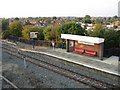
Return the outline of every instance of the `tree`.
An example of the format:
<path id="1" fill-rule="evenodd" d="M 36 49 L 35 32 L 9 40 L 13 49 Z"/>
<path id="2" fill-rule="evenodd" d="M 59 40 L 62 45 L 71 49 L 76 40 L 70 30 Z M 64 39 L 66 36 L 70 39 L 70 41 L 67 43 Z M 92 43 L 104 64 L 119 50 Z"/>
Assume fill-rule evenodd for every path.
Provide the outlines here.
<path id="1" fill-rule="evenodd" d="M 106 30 L 104 35 L 105 43 L 105 48 L 107 49 L 108 48 L 112 48 L 119 47 L 120 49 L 120 41 L 119 43 L 120 39 L 120 31 L 111 30 L 107 30 L 107 32 Z"/>
<path id="2" fill-rule="evenodd" d="M 75 21 L 79 21 L 83 19 L 82 17 L 77 17 L 76 16 Z"/>
<path id="3" fill-rule="evenodd" d="M 86 15 L 84 19 L 84 23 L 91 23 L 93 22 L 89 19 L 91 19 L 90 15 Z"/>
<path id="4" fill-rule="evenodd" d="M 36 26 L 27 26 L 23 28 L 22 32 L 22 36 L 26 38 L 30 39 L 30 32 L 38 32 L 37 39 L 42 40 L 44 39 L 43 32 L 43 28 Z"/>
<path id="5" fill-rule="evenodd" d="M 32 17 L 28 17 L 28 19 L 32 20 L 34 18 Z"/>
<path id="6" fill-rule="evenodd" d="M 87 30 L 86 36 L 92 36 L 93 30 Z"/>
<path id="7" fill-rule="evenodd" d="M 52 28 L 54 26 L 51 25 L 49 26 L 47 26 L 43 31 L 45 41 L 46 40 L 52 40 L 52 38 L 51 34 Z"/>
<path id="8" fill-rule="evenodd" d="M 12 22 L 9 26 L 10 30 L 10 34 L 13 36 L 17 37 L 21 37 L 22 35 L 22 26 L 20 22 L 16 21 Z"/>
<path id="9" fill-rule="evenodd" d="M 57 40 L 55 41 L 59 40 L 59 39 L 58 35 L 57 30 L 60 25 L 58 24 L 54 24 L 52 28 L 51 34 L 52 38 L 52 40 Z"/>
<path id="10" fill-rule="evenodd" d="M 56 16 L 52 16 L 54 17 L 52 18 L 56 20 L 58 18 Z"/>
<path id="11" fill-rule="evenodd" d="M 85 15 L 85 19 L 90 19 L 91 18 L 90 15 Z"/>
<path id="12" fill-rule="evenodd" d="M 102 20 L 98 19 L 96 19 L 95 22 L 97 24 L 102 24 L 104 22 Z"/>
<path id="13" fill-rule="evenodd" d="M 90 36 L 96 37 L 100 37 L 100 38 L 104 37 L 104 31 L 105 31 L 102 24 L 96 24 L 94 29 L 93 30 L 93 31 Z"/>
<path id="14" fill-rule="evenodd" d="M 120 26 L 120 20 L 118 23 L 118 26 Z"/>
<path id="15" fill-rule="evenodd" d="M 2 32 L 2 38 L 4 39 L 8 38 L 10 34 L 9 30 L 6 30 Z"/>
<path id="16" fill-rule="evenodd" d="M 45 38 L 43 39 L 48 40 L 59 40 L 57 30 L 59 26 L 59 24 L 53 24 L 55 25 L 51 25 L 45 28 L 43 32 Z"/>
<path id="17" fill-rule="evenodd" d="M 113 20 L 116 18 L 110 17 L 109 16 L 108 20 L 111 24 L 112 23 L 116 20 Z"/>
<path id="18" fill-rule="evenodd" d="M 114 16 L 112 17 L 114 18 L 118 18 L 118 16 L 116 15 Z"/>
<path id="19" fill-rule="evenodd" d="M 115 40 L 116 44 L 115 46 L 118 48 L 120 48 L 120 30 L 119 30 L 117 31 L 116 32 L 116 36 L 115 34 L 116 38 L 116 42 Z"/>
<path id="20" fill-rule="evenodd" d="M 78 24 L 74 22 L 68 22 L 63 24 L 58 28 L 57 32 L 59 36 L 60 39 L 60 35 L 63 34 L 67 34 L 80 35 L 85 35 L 85 28 L 84 30 L 81 26 L 81 24 Z"/>
<path id="21" fill-rule="evenodd" d="M 14 20 L 19 21 L 19 18 L 17 17 L 15 18 L 14 19 Z"/>
<path id="22" fill-rule="evenodd" d="M 84 23 L 89 23 L 89 24 L 93 22 L 90 20 L 85 20 Z"/>
<path id="23" fill-rule="evenodd" d="M 2 20 L 2 30 L 8 30 L 9 28 L 9 20 L 4 18 Z"/>

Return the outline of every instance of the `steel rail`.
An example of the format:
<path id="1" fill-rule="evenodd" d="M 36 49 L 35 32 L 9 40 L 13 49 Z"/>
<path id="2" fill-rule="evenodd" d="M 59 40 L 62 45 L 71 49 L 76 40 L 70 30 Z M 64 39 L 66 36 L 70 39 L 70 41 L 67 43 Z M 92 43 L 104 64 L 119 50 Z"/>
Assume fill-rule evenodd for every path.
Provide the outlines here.
<path id="1" fill-rule="evenodd" d="M 13 54 L 9 52 L 2 50 L 0 50 L 1 51 L 5 53 L 9 54 L 18 58 L 22 60 L 24 60 L 35 65 L 39 67 L 41 67 L 50 71 L 56 73 L 60 75 L 71 79 L 78 82 L 91 87 L 97 89 L 99 89 L 100 90 L 101 88 L 95 86 L 87 83 L 79 80 L 73 77 L 67 75 L 59 72 L 51 69 L 42 65 L 35 63 L 27 59 L 21 57 Z"/>
<path id="2" fill-rule="evenodd" d="M 19 54 L 32 59 L 36 60 L 36 61 L 44 63 L 58 68 L 61 69 L 65 70 L 78 75 L 81 76 L 82 76 L 89 79 L 96 81 L 100 83 L 105 84 L 113 88 L 119 88 L 119 87 L 109 83 L 102 81 L 96 79 L 82 74 L 76 72 L 69 69 L 64 68 L 53 64 L 49 63 L 45 61 L 43 61 L 39 59 L 33 57 L 20 53 Z M 16 53 L 18 52 L 4 47 L 2 48 L 5 49 L 6 49 L 12 52 Z M 21 49 L 21 51 L 22 51 L 22 50 Z"/>
<path id="3" fill-rule="evenodd" d="M 18 87 L 9 80 L 3 76 L 1 75 L 2 78 L 13 87 L 17 89 L 18 90 L 20 90 Z"/>
<path id="4" fill-rule="evenodd" d="M 8 44 L 10 43 L 7 44 L 5 43 L 1 43 L 8 46 L 9 47 L 16 48 L 14 49 L 20 50 L 25 52 L 34 53 L 36 52 L 33 52 L 19 48 L 15 46 Z M 113 76 L 119 77 L 120 75 L 119 74 L 115 74 L 108 72 L 102 71 L 98 69 L 95 70 L 97 70 L 105 73 L 111 75 L 115 75 Z M 36 54 L 44 55 L 55 58 L 62 60 L 64 60 L 64 59 L 56 57 L 43 53 L 38 53 Z M 80 66 L 87 67 L 83 65 L 82 65 Z M 86 67 L 92 69 L 94 68 Z M 65 61 L 68 62 L 70 61 Z M 117 81 L 119 80 L 114 80 Z M 76 62 L 75 64 L 77 64 Z M 79 65 L 80 65 L 80 64 L 79 63 Z"/>

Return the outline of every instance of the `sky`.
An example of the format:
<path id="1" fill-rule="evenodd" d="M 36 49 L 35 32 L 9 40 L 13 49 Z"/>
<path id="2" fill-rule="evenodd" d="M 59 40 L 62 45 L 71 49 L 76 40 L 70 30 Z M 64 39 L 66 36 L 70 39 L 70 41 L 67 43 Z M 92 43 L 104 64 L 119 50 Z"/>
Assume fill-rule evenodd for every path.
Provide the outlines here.
<path id="1" fill-rule="evenodd" d="M 58 16 L 56 17 L 63 16 L 67 16 L 84 17 L 86 15 L 90 15 L 92 17 L 111 17 L 117 15 L 118 15 L 118 3 L 120 0 L 0 0 L 0 18 L 6 17 L 4 18 L 19 17 L 49 17 Z"/>

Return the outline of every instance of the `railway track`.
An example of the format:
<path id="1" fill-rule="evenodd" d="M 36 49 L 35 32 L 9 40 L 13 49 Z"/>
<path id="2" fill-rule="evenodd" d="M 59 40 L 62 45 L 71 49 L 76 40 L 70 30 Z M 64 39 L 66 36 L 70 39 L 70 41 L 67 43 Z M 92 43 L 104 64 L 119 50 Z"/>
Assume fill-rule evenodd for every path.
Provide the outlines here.
<path id="1" fill-rule="evenodd" d="M 17 90 L 20 90 L 18 87 L 5 77 L 1 75 L 2 81 L 3 83 L 3 79 L 9 86 L 10 84 L 11 88 L 15 89 L 14 88 Z M 4 90 L 4 87 L 3 88 Z M 8 88 L 8 87 L 7 86 L 7 88 Z"/>
<path id="2" fill-rule="evenodd" d="M 86 85 L 96 89 L 107 88 L 120 88 L 117 86 L 103 81 L 101 81 L 91 77 L 89 77 L 80 73 L 78 73 L 69 69 L 61 67 L 45 61 L 43 61 L 34 57 L 32 57 L 28 55 L 26 55 L 22 53 L 18 53 L 18 52 L 19 51 L 17 51 L 10 49 L 9 49 L 5 47 L 1 47 L 5 50 L 2 51 L 11 55 L 21 59 L 21 60 L 25 60 L 26 61 L 33 64 L 46 69 L 53 72 L 65 77 L 69 78 L 75 81 Z M 23 58 L 26 57 L 27 57 L 27 59 Z M 15 54 L 17 53 L 19 54 L 20 55 Z M 37 63 L 34 62 L 38 61 L 37 62 Z M 82 79 L 85 78 L 84 80 Z M 43 64 L 40 64 L 41 63 Z"/>

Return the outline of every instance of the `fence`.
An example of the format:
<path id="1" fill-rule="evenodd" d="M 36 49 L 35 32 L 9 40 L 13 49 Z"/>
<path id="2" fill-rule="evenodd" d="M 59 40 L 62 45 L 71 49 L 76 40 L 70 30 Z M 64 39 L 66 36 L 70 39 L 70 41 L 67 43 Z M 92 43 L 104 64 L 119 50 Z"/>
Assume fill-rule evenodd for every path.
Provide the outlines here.
<path id="1" fill-rule="evenodd" d="M 19 37 L 9 36 L 9 39 L 15 41 L 21 42 L 32 45 L 33 40 L 35 43 L 35 46 L 41 46 L 48 47 L 52 47 L 52 43 L 54 42 L 55 45 L 54 46 L 55 48 L 59 48 L 66 49 L 66 43 L 61 41 L 51 41 L 39 40 L 34 40 L 23 38 L 21 37 L 17 38 Z"/>
<path id="2" fill-rule="evenodd" d="M 53 47 L 58 48 L 66 49 L 66 43 L 61 41 L 52 41 L 38 40 L 34 40 L 35 44 L 35 46 L 41 46 L 48 47 L 52 47 L 52 42 L 56 43 L 55 44 L 55 46 Z M 120 48 L 111 48 L 109 49 L 104 49 L 104 57 L 109 57 L 113 55 L 115 56 L 119 56 L 120 58 Z M 32 40 L 31 39 L 21 38 L 23 37 L 18 38 L 18 37 L 9 36 L 9 39 L 15 41 L 21 42 L 32 45 Z"/>
<path id="3" fill-rule="evenodd" d="M 115 56 L 119 56 L 120 59 L 120 48 L 111 48 L 109 49 L 105 49 L 104 52 L 104 56 L 106 57 Z"/>

